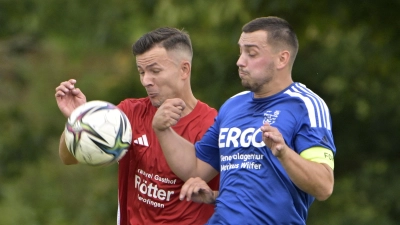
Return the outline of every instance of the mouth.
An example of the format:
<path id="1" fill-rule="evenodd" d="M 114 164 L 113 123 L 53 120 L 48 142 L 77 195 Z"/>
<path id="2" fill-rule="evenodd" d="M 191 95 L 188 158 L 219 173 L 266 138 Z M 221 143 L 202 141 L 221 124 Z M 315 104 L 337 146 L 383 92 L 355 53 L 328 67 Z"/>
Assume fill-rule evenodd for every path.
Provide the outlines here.
<path id="1" fill-rule="evenodd" d="M 157 95 L 157 93 L 153 92 L 147 92 L 149 98 L 155 98 Z"/>
<path id="2" fill-rule="evenodd" d="M 248 75 L 248 73 L 241 71 L 239 71 L 239 77 L 242 78 Z"/>

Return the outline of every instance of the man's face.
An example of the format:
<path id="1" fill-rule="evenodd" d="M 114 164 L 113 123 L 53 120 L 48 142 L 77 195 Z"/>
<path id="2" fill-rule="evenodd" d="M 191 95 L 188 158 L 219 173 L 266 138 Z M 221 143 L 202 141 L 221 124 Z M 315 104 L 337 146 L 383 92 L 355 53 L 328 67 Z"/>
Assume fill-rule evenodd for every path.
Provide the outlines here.
<path id="1" fill-rule="evenodd" d="M 239 67 L 239 75 L 241 79 L 242 86 L 249 90 L 257 93 L 262 89 L 263 85 L 267 83 L 273 79 L 275 75 L 275 67 L 274 60 L 276 56 L 273 52 L 271 47 L 267 43 L 267 33 L 264 31 L 257 31 L 250 33 L 242 33 L 238 43 L 240 51 L 240 56 L 237 62 L 237 66 Z"/>
<path id="2" fill-rule="evenodd" d="M 158 107 L 167 99 L 172 98 L 179 96 L 180 91 L 179 87 L 180 77 L 181 73 L 179 61 L 173 57 L 172 58 L 173 54 L 168 54 L 164 48 L 156 46 L 144 53 L 136 56 L 136 62 L 137 66 L 140 76 L 140 80 L 143 86 L 144 86 L 153 106 Z"/>

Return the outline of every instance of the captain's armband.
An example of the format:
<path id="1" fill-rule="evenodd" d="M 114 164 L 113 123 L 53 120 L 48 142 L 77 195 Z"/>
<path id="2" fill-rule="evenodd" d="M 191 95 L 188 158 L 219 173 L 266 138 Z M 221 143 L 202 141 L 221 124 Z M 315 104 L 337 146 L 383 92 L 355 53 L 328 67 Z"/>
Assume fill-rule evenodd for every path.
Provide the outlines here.
<path id="1" fill-rule="evenodd" d="M 334 159 L 333 152 L 330 150 L 326 148 L 320 147 L 312 147 L 300 153 L 300 156 L 305 159 L 315 162 L 320 163 L 324 163 L 326 164 L 333 169 L 334 169 Z"/>

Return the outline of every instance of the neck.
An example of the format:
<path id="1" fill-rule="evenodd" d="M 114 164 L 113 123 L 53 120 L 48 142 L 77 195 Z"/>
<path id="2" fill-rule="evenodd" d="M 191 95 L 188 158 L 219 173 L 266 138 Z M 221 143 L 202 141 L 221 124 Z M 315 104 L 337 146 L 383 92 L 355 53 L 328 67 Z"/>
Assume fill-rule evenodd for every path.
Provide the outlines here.
<path id="1" fill-rule="evenodd" d="M 191 113 L 195 107 L 198 101 L 194 96 L 195 95 L 192 94 L 188 95 L 188 97 L 184 98 L 181 99 L 185 102 L 186 106 L 182 113 L 182 117 L 183 117 Z"/>
<path id="2" fill-rule="evenodd" d="M 186 107 L 183 111 L 182 113 L 182 117 L 186 116 L 187 115 L 192 112 L 194 108 L 195 108 L 198 101 L 196 98 L 193 98 L 193 100 L 187 101 L 185 101 Z"/>
<path id="3" fill-rule="evenodd" d="M 271 96 L 283 90 L 289 86 L 293 83 L 291 76 L 287 76 L 287 79 L 283 79 L 277 80 L 279 79 L 272 80 L 269 82 L 265 83 L 261 89 L 259 91 L 255 92 L 254 93 L 254 98 L 263 98 Z"/>

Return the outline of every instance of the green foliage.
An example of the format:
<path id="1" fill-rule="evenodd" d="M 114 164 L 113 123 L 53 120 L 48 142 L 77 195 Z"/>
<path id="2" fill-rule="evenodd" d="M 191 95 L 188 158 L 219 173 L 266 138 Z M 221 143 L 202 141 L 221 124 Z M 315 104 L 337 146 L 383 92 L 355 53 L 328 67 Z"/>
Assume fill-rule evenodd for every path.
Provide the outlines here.
<path id="1" fill-rule="evenodd" d="M 2 185 L 1 194 L 3 204 L 0 204 L 0 210 L 2 213 L 1 224 L 30 224 L 34 225 L 51 224 L 65 225 L 74 224 L 80 225 L 93 224 L 115 224 L 116 220 L 117 206 L 117 190 L 116 165 L 101 168 L 86 166 L 88 165 L 66 166 L 61 164 L 56 151 L 49 153 L 33 164 L 25 164 L 22 169 L 22 175 L 16 179 L 12 179 L 8 182 Z M 52 145 L 56 145 L 55 141 Z"/>
<path id="2" fill-rule="evenodd" d="M 338 152 L 335 158 L 335 192 L 326 202 L 315 202 L 311 207 L 308 224 L 397 224 L 400 214 L 399 195 L 400 183 L 396 176 L 400 171 L 397 149 L 400 144 L 397 131 L 400 126 L 400 107 L 398 103 L 400 80 L 400 44 L 397 40 L 400 34 L 399 2 L 386 0 L 376 1 L 301 1 L 297 0 L 271 1 L 254 0 L 188 1 L 178 0 L 92 1 L 0 0 L 0 123 L 2 128 L 0 134 L 0 224 L 115 224 L 117 199 L 116 165 L 100 168 L 61 165 L 57 153 L 59 136 L 64 126 L 65 120 L 59 111 L 54 98 L 55 88 L 61 81 L 74 78 L 89 100 L 102 99 L 118 104 L 124 98 L 146 96 L 139 81 L 134 58 L 131 53 L 131 44 L 144 33 L 161 26 L 170 26 L 187 30 L 191 36 L 195 54 L 193 62 L 192 85 L 195 96 L 217 108 L 229 97 L 241 91 L 236 64 L 238 53 L 237 42 L 243 25 L 255 17 L 273 15 L 287 19 L 298 33 L 300 48 L 293 71 L 293 79 L 305 84 L 321 96 L 329 105 L 333 119 L 333 130 Z"/>

